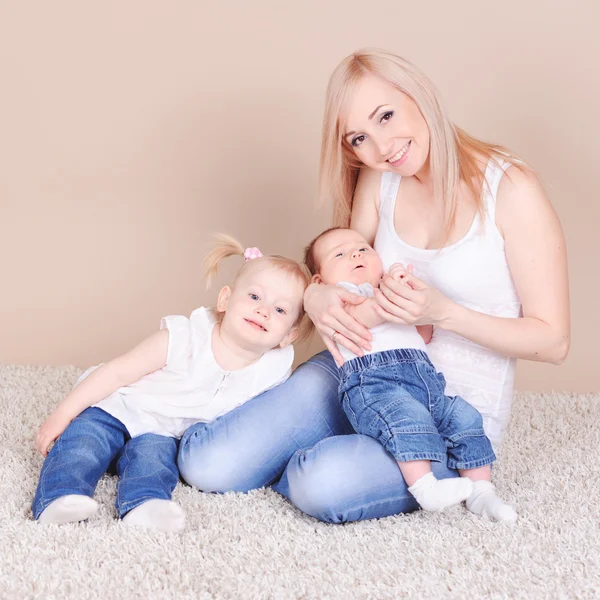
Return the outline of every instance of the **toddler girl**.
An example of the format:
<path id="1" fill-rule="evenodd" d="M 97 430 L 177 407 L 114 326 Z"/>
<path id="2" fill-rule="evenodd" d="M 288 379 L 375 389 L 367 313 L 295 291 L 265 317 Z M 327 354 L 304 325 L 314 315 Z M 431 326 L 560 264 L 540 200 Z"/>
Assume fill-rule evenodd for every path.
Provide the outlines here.
<path id="1" fill-rule="evenodd" d="M 321 233 L 305 250 L 305 261 L 313 276 L 313 282 L 340 286 L 368 299 L 359 304 L 346 306 L 346 310 L 371 330 L 373 336 L 371 352 L 360 358 L 338 345 L 345 362 L 341 367 L 340 394 L 343 407 L 356 432 L 376 438 L 396 460 L 410 491 L 424 510 L 439 511 L 465 500 L 468 509 L 496 520 L 514 522 L 517 517 L 516 511 L 497 496 L 491 480 L 491 463 L 496 459 L 491 444 L 484 432 L 480 413 L 462 398 L 445 396 L 445 378 L 435 370 L 426 353 L 425 341 L 431 340 L 432 326 L 415 327 L 386 322 L 375 310 L 374 290 L 383 276 L 382 262 L 374 250 L 358 232 L 349 229 L 334 228 Z M 431 471 L 430 460 L 447 461 L 449 467 L 458 470 L 462 477 L 437 480 Z M 396 262 L 388 274 L 400 281 L 407 274 L 404 266 Z"/>
<path id="2" fill-rule="evenodd" d="M 232 284 L 219 290 L 216 311 L 200 307 L 189 316 L 169 316 L 162 319 L 159 330 L 126 354 L 87 371 L 40 428 L 36 436 L 36 448 L 46 457 L 33 503 L 33 517 L 41 523 L 64 523 L 85 520 L 96 512 L 97 504 L 92 498 L 99 479 L 111 465 L 119 476 L 116 504 L 118 516 L 125 524 L 167 531 L 183 531 L 185 524 L 185 513 L 170 497 L 179 479 L 176 461 L 179 440 L 184 431 L 193 423 L 210 421 L 234 409 L 253 397 L 285 380 L 290 374 L 294 356 L 292 344 L 304 327 L 303 293 L 310 280 L 303 265 L 277 255 L 265 257 L 255 248 L 245 249 L 230 236 L 219 235 L 217 244 L 205 261 L 208 283 L 225 257 L 242 254 L 246 260 Z"/>

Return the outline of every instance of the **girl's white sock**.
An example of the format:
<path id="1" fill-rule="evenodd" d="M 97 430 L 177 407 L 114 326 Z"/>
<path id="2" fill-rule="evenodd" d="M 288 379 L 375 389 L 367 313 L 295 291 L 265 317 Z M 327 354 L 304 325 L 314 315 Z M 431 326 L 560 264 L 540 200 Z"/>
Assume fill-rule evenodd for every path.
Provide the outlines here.
<path id="1" fill-rule="evenodd" d="M 489 481 L 482 480 L 474 482 L 474 488 L 472 494 L 467 498 L 466 503 L 467 509 L 474 513 L 482 516 L 486 516 L 493 520 L 503 522 L 512 523 L 516 522 L 518 516 L 514 507 L 500 499 L 496 494 L 494 485 Z"/>
<path id="2" fill-rule="evenodd" d="M 151 499 L 133 509 L 125 515 L 122 520 L 125 525 L 170 532 L 182 532 L 185 527 L 185 513 L 181 507 L 173 501 L 161 499 Z"/>
<path id="3" fill-rule="evenodd" d="M 39 516 L 38 522 L 44 524 L 62 524 L 86 520 L 97 511 L 98 505 L 96 501 L 89 497 L 84 495 L 66 495 L 52 502 Z"/>
<path id="4" fill-rule="evenodd" d="M 473 491 L 473 482 L 468 479 L 463 477 L 444 479 L 440 480 L 436 479 L 432 472 L 430 472 L 420 478 L 411 486 L 408 489 L 423 509 L 427 511 L 434 511 L 439 512 L 452 505 L 457 504 L 463 501 L 471 495 Z"/>

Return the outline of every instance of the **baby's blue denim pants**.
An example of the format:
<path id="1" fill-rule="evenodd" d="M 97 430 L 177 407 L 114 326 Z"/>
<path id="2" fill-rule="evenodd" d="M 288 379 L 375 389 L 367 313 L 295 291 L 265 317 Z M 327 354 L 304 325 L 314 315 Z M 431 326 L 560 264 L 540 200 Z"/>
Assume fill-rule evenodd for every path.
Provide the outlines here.
<path id="1" fill-rule="evenodd" d="M 107 470 L 114 470 L 118 476 L 116 507 L 119 519 L 134 508 L 150 499 L 170 499 L 179 477 L 176 461 L 179 441 L 175 438 L 153 434 L 145 434 L 132 439 L 123 423 L 100 408 L 92 407 L 87 409 L 72 421 L 51 449 L 43 465 L 32 508 L 36 520 L 48 505 L 62 496 L 74 494 L 92 497 L 99 480 Z"/>
<path id="2" fill-rule="evenodd" d="M 399 349 L 370 354 L 348 361 L 342 366 L 339 390 L 342 405 L 355 431 L 378 440 L 397 461 L 404 462 L 423 460 L 446 462 L 451 469 L 472 469 L 492 463 L 496 458 L 489 440 L 485 434 L 480 413 L 463 399 L 457 396 L 451 397 L 445 395 L 445 380 L 442 374 L 437 372 L 425 352 L 414 349 Z"/>

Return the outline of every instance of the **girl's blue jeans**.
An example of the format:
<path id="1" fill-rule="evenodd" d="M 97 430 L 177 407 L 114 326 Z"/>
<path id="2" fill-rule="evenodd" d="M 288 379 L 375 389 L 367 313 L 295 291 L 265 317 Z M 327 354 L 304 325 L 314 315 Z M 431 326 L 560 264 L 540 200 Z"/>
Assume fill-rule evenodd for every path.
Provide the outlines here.
<path id="1" fill-rule="evenodd" d="M 408 490 L 395 460 L 376 439 L 355 433 L 340 404 L 338 392 L 340 373 L 329 352 L 322 352 L 298 367 L 287 381 L 210 423 L 200 423 L 189 428 L 181 439 L 178 462 L 181 475 L 189 484 L 207 492 L 246 491 L 272 484 L 275 490 L 285 496 L 302 511 L 323 521 L 337 523 L 382 517 L 416 510 L 419 506 Z M 443 462 L 433 462 L 431 466 L 436 477 L 443 478 L 459 476 Z"/>
<path id="2" fill-rule="evenodd" d="M 43 465 L 32 508 L 36 520 L 49 504 L 62 496 L 74 494 L 92 497 L 99 480 L 107 470 L 114 470 L 118 476 L 116 507 L 119 519 L 134 508 L 150 499 L 169 499 L 179 479 L 176 463 L 178 442 L 175 438 L 152 434 L 145 434 L 131 439 L 126 428 L 119 420 L 96 406 L 87 409 L 72 421 L 51 449 Z"/>

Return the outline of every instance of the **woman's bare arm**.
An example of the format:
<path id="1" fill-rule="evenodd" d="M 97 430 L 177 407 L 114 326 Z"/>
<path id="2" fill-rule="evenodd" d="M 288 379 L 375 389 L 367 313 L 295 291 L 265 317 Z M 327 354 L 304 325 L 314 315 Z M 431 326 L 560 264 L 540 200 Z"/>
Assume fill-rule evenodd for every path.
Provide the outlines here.
<path id="1" fill-rule="evenodd" d="M 497 224 L 505 240 L 505 250 L 512 277 L 523 308 L 523 317 L 519 319 L 505 319 L 484 315 L 455 306 L 449 312 L 442 326 L 468 338 L 509 356 L 559 364 L 565 360 L 570 347 L 570 307 L 566 244 L 559 220 L 536 175 L 530 171 L 512 168 L 509 176 L 504 176 L 499 186 L 497 206 Z"/>
<path id="2" fill-rule="evenodd" d="M 516 289 L 523 306 L 523 317 L 514 319 L 492 316 L 469 309 L 455 303 L 411 274 L 408 278 L 410 286 L 401 286 L 386 276 L 382 283 L 382 293 L 376 291 L 381 313 L 389 320 L 403 323 L 422 324 L 429 323 L 454 332 L 499 353 L 513 357 L 561 364 L 567 356 L 570 343 L 570 316 L 566 246 L 559 220 L 535 174 L 525 169 L 512 168 L 500 183 L 497 204 L 497 224 L 504 238 L 506 255 Z"/>
<path id="3" fill-rule="evenodd" d="M 379 221 L 379 192 L 381 184 L 381 173 L 365 167 L 363 167 L 360 172 L 358 179 L 353 201 L 350 228 L 358 232 L 372 245 L 374 241 Z"/>

